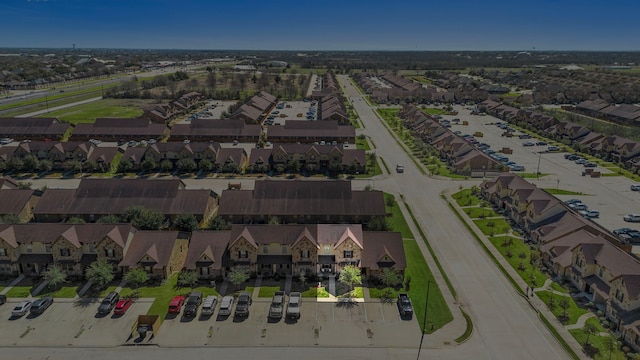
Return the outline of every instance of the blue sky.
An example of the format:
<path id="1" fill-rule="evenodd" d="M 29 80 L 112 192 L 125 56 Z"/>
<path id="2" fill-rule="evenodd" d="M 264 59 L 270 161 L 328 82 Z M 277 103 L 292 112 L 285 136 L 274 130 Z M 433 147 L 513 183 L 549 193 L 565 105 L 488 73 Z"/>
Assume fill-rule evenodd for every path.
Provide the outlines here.
<path id="1" fill-rule="evenodd" d="M 74 42 L 78 48 L 125 48 L 293 50 L 533 50 L 640 50 L 640 21 L 636 20 L 640 9 L 640 0 L 608 0 L 604 1 L 582 0 L 453 0 L 391 1 L 330 0 L 316 1 L 264 0 L 260 1 L 236 0 L 0 0 L 0 47 L 71 47 Z"/>

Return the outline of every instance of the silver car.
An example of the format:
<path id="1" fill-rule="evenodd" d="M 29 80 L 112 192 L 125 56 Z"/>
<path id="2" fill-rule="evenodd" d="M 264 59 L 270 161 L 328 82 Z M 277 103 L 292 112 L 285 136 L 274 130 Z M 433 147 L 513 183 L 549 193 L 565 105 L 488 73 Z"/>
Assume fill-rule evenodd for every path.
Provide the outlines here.
<path id="1" fill-rule="evenodd" d="M 12 311 L 12 316 L 17 317 L 24 316 L 30 309 L 32 305 L 32 301 L 23 301 L 16 305 Z"/>

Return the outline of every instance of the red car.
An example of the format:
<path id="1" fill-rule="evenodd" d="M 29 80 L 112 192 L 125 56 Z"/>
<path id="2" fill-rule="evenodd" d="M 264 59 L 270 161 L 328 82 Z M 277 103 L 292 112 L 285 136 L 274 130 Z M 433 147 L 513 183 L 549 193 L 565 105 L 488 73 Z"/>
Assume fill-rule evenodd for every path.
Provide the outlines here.
<path id="1" fill-rule="evenodd" d="M 114 313 L 115 314 L 119 315 L 123 315 L 132 304 L 133 303 L 132 299 L 124 299 L 118 301 L 115 308 Z"/>
<path id="2" fill-rule="evenodd" d="M 169 305 L 168 312 L 177 314 L 180 313 L 181 309 L 184 304 L 185 298 L 185 296 L 175 296 L 171 301 Z"/>

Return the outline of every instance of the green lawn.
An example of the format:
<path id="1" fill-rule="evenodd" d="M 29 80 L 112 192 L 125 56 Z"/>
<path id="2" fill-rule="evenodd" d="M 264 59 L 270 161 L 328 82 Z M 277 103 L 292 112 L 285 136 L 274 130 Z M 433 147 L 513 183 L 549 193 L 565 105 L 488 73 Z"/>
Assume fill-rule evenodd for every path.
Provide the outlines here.
<path id="1" fill-rule="evenodd" d="M 279 286 L 261 286 L 259 292 L 259 297 L 269 298 L 273 297 L 276 291 L 280 291 L 281 290 Z"/>
<path id="2" fill-rule="evenodd" d="M 588 313 L 588 310 L 583 309 L 578 307 L 571 297 L 567 296 L 555 295 L 550 292 L 546 291 L 537 291 L 536 294 L 548 307 L 551 302 L 551 299 L 553 299 L 555 306 L 551 310 L 557 318 L 561 318 L 564 312 L 564 311 L 559 305 L 560 299 L 567 299 L 569 303 L 569 307 L 567 310 L 567 320 L 562 322 L 567 325 L 575 324 L 580 316 Z"/>
<path id="3" fill-rule="evenodd" d="M 472 194 L 472 190 L 470 189 L 464 189 L 452 195 L 453 199 L 457 202 L 459 206 L 473 206 L 478 205 L 481 201 L 478 197 Z"/>
<path id="4" fill-rule="evenodd" d="M 48 287 L 45 287 L 38 295 L 38 297 L 49 296 L 56 298 L 73 298 L 77 295 L 77 291 L 83 286 L 64 286 L 57 289 Z"/>
<path id="5" fill-rule="evenodd" d="M 329 292 L 323 287 L 319 288 L 315 287 L 310 287 L 309 289 L 301 293 L 302 297 L 309 298 L 329 298 L 330 296 Z"/>
<path id="6" fill-rule="evenodd" d="M 403 242 L 407 265 L 405 272 L 405 282 L 410 278 L 410 286 L 408 292 L 414 307 L 414 313 L 420 325 L 420 329 L 425 329 L 427 333 L 432 333 L 454 319 L 444 299 L 440 290 L 433 279 L 433 275 L 427 265 L 417 244 L 414 240 L 404 240 Z M 428 281 L 430 281 L 426 323 L 429 325 L 424 327 L 425 305 L 427 303 L 426 294 Z"/>
<path id="7" fill-rule="evenodd" d="M 610 336 L 589 335 L 589 343 L 598 349 L 598 353 L 592 359 L 599 360 L 624 360 L 626 359 L 625 355 L 617 346 L 610 355 L 605 343 L 605 339 Z M 581 329 L 568 330 L 577 341 L 580 345 L 584 346 L 587 338 L 587 334 Z M 596 319 L 591 319 L 587 320 L 587 323 L 592 322 L 600 331 L 605 331 Z"/>
<path id="8" fill-rule="evenodd" d="M 519 239 L 507 236 L 500 236 L 498 237 L 489 237 L 489 239 L 495 247 L 518 273 L 523 280 L 530 286 L 534 285 L 532 281 L 533 279 L 535 282 L 535 286 L 542 286 L 548 277 L 544 274 L 535 266 L 530 263 L 531 250 L 530 250 L 529 246 Z M 511 257 L 507 256 L 507 252 L 511 252 Z"/>
<path id="9" fill-rule="evenodd" d="M 586 195 L 581 192 L 577 192 L 563 189 L 547 188 L 546 188 L 542 190 L 544 190 L 549 193 L 555 195 Z"/>
<path id="10" fill-rule="evenodd" d="M 556 282 L 552 282 L 550 286 L 554 291 L 565 293 L 567 292 L 561 285 Z"/>
<path id="11" fill-rule="evenodd" d="M 139 106 L 139 104 L 131 106 L 122 105 L 124 101 L 116 99 L 106 99 L 51 112 L 40 115 L 40 117 L 56 117 L 61 120 L 72 124 L 85 123 L 93 123 L 96 118 L 106 117 L 109 118 L 133 118 L 142 115 L 143 111 Z"/>
<path id="12" fill-rule="evenodd" d="M 391 213 L 391 217 L 387 217 L 387 221 L 392 231 L 401 232 L 403 239 L 413 239 L 414 237 L 401 211 L 399 203 L 394 199 L 394 205 L 391 207 L 384 205 L 387 213 Z M 386 204 L 388 198 L 394 198 L 394 194 L 384 193 L 385 200 L 385 204 Z"/>
<path id="13" fill-rule="evenodd" d="M 476 207 L 472 208 L 466 208 L 462 210 L 470 217 L 471 219 L 480 218 L 494 217 L 499 216 L 490 208 L 485 208 Z"/>
<path id="14" fill-rule="evenodd" d="M 402 292 L 402 290 L 398 291 L 393 288 L 389 287 L 382 289 L 374 288 L 370 287 L 369 289 L 369 293 L 371 298 L 382 298 L 385 294 L 385 292 L 389 292 L 390 298 L 392 299 L 396 299 L 399 292 Z"/>
<path id="15" fill-rule="evenodd" d="M 351 297 L 358 298 L 364 298 L 364 292 L 363 287 L 354 287 L 354 288 L 351 292 Z"/>
<path id="16" fill-rule="evenodd" d="M 356 137 L 356 148 L 359 149 L 367 150 L 371 150 L 371 148 L 367 139 L 366 138 L 362 139 L 360 137 Z"/>
<path id="17" fill-rule="evenodd" d="M 484 234 L 490 236 L 494 234 L 503 234 L 508 232 L 511 228 L 507 222 L 503 217 L 499 219 L 488 219 L 472 220 L 480 229 Z"/>
<path id="18" fill-rule="evenodd" d="M 211 295 L 220 296 L 216 289 L 209 286 L 202 286 L 194 288 L 193 287 L 193 291 L 197 291 L 202 293 L 204 298 Z"/>
<path id="19" fill-rule="evenodd" d="M 5 295 L 9 298 L 24 298 L 29 297 L 31 296 L 31 292 L 32 286 L 13 286 Z"/>
<path id="20" fill-rule="evenodd" d="M 431 115 L 447 115 L 450 113 L 447 110 L 439 108 L 427 108 L 421 110 Z"/>

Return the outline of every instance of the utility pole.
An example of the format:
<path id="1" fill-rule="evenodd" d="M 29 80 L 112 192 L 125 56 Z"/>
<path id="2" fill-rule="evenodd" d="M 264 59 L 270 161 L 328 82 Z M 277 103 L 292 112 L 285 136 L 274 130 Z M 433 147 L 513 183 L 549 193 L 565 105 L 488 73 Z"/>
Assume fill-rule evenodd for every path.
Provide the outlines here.
<path id="1" fill-rule="evenodd" d="M 428 303 L 430 286 L 430 280 L 428 280 L 427 285 L 426 296 L 424 313 L 423 322 L 422 332 L 421 337 L 420 344 L 418 349 L 417 360 L 419 360 L 425 333 L 426 327 L 427 311 L 428 307 Z"/>
<path id="2" fill-rule="evenodd" d="M 539 153 L 539 158 L 537 167 L 536 174 L 537 179 L 539 179 L 539 174 L 540 174 L 539 170 L 540 170 L 541 153 Z"/>
<path id="3" fill-rule="evenodd" d="M 48 95 L 46 94 L 45 93 L 45 98 L 47 113 L 49 113 L 48 99 Z"/>

